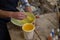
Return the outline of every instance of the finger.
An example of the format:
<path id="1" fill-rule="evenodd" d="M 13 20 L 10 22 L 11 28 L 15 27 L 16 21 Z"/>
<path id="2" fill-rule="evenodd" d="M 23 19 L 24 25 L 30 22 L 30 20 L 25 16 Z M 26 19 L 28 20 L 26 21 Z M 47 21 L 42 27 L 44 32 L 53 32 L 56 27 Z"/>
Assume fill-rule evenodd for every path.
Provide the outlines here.
<path id="1" fill-rule="evenodd" d="M 23 17 L 18 18 L 21 20 L 26 19 Z"/>

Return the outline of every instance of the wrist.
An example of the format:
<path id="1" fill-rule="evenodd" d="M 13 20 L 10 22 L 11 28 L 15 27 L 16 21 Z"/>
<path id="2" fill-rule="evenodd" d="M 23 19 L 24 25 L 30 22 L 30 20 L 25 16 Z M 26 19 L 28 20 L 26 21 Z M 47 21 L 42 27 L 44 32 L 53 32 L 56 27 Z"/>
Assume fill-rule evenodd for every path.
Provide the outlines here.
<path id="1" fill-rule="evenodd" d="M 8 15 L 10 18 L 13 17 L 14 12 L 10 12 Z"/>
<path id="2" fill-rule="evenodd" d="M 21 12 L 10 12 L 9 15 L 10 18 L 16 18 L 17 17 L 19 13 L 23 13 Z"/>

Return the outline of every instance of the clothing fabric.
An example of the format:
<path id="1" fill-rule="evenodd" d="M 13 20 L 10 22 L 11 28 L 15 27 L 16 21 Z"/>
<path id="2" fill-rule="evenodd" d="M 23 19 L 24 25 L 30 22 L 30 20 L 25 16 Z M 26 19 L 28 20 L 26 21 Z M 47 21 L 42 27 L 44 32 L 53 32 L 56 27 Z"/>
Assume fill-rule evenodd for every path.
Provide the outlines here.
<path id="1" fill-rule="evenodd" d="M 11 40 L 7 27 L 7 24 L 5 22 L 1 21 L 0 22 L 0 40 Z"/>
<path id="2" fill-rule="evenodd" d="M 0 0 L 0 9 L 10 11 L 17 11 L 16 7 L 17 7 L 18 0 Z"/>
<path id="3" fill-rule="evenodd" d="M 0 40 L 11 40 L 7 27 L 7 24 L 6 23 L 10 21 L 10 18 L 0 18 Z M 15 8 L 17 7 L 18 0 L 0 0 L 0 10 L 13 11 L 19 11 Z"/>

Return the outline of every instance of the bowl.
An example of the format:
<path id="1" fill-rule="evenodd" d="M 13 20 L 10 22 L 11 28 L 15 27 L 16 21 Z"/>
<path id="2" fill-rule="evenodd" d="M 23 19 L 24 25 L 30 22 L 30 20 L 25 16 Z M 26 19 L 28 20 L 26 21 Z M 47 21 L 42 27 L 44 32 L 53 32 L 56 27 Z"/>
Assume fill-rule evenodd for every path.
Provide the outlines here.
<path id="1" fill-rule="evenodd" d="M 28 17 L 23 20 L 19 20 L 12 18 L 11 17 L 11 22 L 16 25 L 19 26 L 21 26 L 25 24 L 26 23 L 33 23 L 35 21 L 35 17 L 33 13 L 25 12 L 25 13 L 27 16 Z"/>

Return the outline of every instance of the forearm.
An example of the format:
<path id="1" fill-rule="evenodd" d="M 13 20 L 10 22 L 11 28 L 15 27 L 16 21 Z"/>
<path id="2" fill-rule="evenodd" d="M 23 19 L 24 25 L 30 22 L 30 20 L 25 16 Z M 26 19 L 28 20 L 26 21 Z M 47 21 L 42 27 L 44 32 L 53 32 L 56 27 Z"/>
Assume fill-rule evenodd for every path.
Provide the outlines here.
<path id="1" fill-rule="evenodd" d="M 13 12 L 8 11 L 0 10 L 0 18 L 2 18 L 11 17 L 11 16 Z"/>

